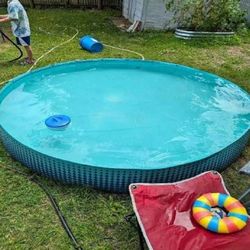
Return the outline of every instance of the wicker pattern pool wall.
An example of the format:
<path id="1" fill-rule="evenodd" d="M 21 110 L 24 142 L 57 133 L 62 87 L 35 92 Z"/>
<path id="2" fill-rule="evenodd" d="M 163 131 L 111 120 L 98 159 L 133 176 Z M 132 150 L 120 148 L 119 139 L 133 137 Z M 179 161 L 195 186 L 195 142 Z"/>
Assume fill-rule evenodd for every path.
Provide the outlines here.
<path id="1" fill-rule="evenodd" d="M 118 193 L 123 193 L 128 192 L 128 187 L 130 183 L 136 183 L 141 182 L 148 183 L 158 183 L 173 182 L 192 177 L 205 171 L 211 170 L 222 171 L 238 157 L 244 149 L 247 144 L 250 137 L 250 129 L 239 139 L 222 150 L 204 159 L 186 164 L 162 169 L 145 170 L 139 169 L 115 169 L 92 166 L 83 165 L 59 159 L 45 155 L 26 146 L 16 140 L 1 127 L 0 128 L 0 133 L 1 139 L 5 147 L 11 156 L 34 171 L 42 175 L 62 182 L 67 184 L 76 185 L 86 185 L 95 188 Z"/>

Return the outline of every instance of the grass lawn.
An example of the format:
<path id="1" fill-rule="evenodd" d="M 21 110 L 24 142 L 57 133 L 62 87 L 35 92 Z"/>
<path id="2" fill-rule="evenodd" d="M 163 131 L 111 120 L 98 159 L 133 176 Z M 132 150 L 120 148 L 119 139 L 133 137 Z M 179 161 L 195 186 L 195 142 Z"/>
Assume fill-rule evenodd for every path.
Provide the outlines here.
<path id="1" fill-rule="evenodd" d="M 35 58 L 37 58 L 50 49 L 65 40 L 69 39 L 75 32 L 73 26 L 80 30 L 79 37 L 90 34 L 107 44 L 129 49 L 142 53 L 146 59 L 159 60 L 183 64 L 201 69 L 217 74 L 234 82 L 249 92 L 250 88 L 250 30 L 236 37 L 221 40 L 185 41 L 176 39 L 172 33 L 162 32 L 147 32 L 131 34 L 120 31 L 112 25 L 111 18 L 121 14 L 116 11 L 104 11 L 56 10 L 51 9 L 47 10 L 29 10 L 28 14 L 31 22 L 33 47 Z M 4 167 L 8 166 L 29 172 L 7 154 L 4 148 L 0 145 L 0 249 L 61 249 L 71 249 L 70 243 L 62 228 L 58 219 L 45 194 L 34 184 L 18 174 L 13 174 Z M 138 249 L 137 235 L 134 229 L 124 221 L 123 217 L 132 211 L 131 203 L 128 195 L 119 195 L 106 193 L 83 187 L 71 187 L 58 184 L 41 177 L 41 181 L 46 184 L 55 196 L 64 214 L 72 228 L 77 238 L 84 249 Z M 71 60 L 80 59 L 112 57 L 127 57 L 136 58 L 136 55 L 107 48 L 100 54 L 91 54 L 80 49 L 77 38 L 71 42 L 57 49 L 40 61 L 37 67 L 41 67 L 53 63 Z M 247 147 L 240 158 L 223 173 L 227 186 L 233 195 L 237 196 L 245 189 L 250 186 L 250 177 L 238 173 L 239 168 L 250 159 L 250 147 Z M 0 82 L 6 80 L 26 71 L 29 66 L 21 66 L 17 63 L 10 64 L 5 61 L 14 58 L 16 51 L 10 46 L 0 44 Z M 5 9 L 0 9 L 0 14 L 4 13 Z M 4 29 L 8 31 L 7 24 Z"/>

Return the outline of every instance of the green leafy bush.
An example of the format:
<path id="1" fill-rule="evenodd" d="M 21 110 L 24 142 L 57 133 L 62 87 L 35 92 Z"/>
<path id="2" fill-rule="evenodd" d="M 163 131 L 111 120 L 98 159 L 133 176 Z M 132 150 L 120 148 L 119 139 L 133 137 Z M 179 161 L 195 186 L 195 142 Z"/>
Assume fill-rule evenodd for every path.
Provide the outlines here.
<path id="1" fill-rule="evenodd" d="M 173 12 L 174 16 L 174 21 L 178 27 L 183 28 L 190 30 L 201 31 L 235 31 L 244 26 L 245 20 L 245 13 L 240 8 L 240 0 L 167 0 L 166 6 L 167 10 Z"/>

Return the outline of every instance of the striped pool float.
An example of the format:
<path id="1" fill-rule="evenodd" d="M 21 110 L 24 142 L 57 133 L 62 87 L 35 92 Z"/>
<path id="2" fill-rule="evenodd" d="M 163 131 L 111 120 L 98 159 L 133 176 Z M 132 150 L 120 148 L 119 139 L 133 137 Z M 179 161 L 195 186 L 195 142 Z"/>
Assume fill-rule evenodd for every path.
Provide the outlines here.
<path id="1" fill-rule="evenodd" d="M 201 196 L 194 202 L 192 210 L 193 216 L 197 223 L 206 229 L 218 233 L 225 233 L 223 234 L 232 233 L 238 231 L 244 228 L 246 225 L 249 217 L 245 208 L 238 200 L 226 194 L 216 193 L 208 193 Z M 213 207 L 219 207 L 224 209 L 228 214 L 222 218 L 218 217 L 213 214 Z"/>

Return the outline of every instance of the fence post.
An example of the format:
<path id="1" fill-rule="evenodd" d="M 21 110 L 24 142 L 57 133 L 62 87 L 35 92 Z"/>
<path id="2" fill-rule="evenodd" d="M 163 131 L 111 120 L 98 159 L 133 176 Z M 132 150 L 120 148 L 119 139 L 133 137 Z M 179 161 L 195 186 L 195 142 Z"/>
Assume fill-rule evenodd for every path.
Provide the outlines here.
<path id="1" fill-rule="evenodd" d="M 65 0 L 65 5 L 66 9 L 68 6 L 69 8 L 70 0 Z"/>
<path id="2" fill-rule="evenodd" d="M 102 9 L 102 5 L 103 1 L 102 0 L 98 0 L 97 3 L 97 7 L 99 10 Z"/>
<path id="3" fill-rule="evenodd" d="M 35 5 L 34 0 L 29 0 L 30 7 L 33 9 L 35 8 Z"/>

